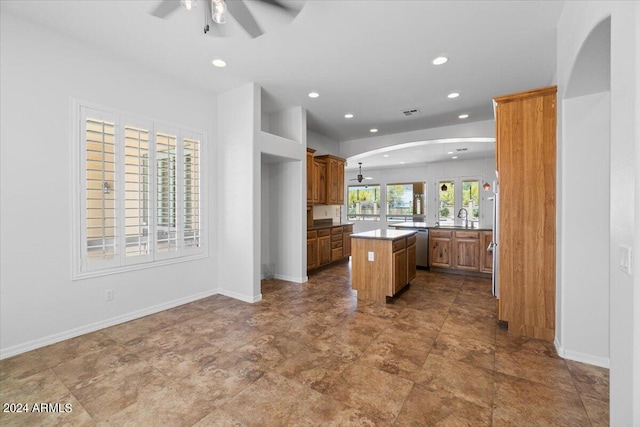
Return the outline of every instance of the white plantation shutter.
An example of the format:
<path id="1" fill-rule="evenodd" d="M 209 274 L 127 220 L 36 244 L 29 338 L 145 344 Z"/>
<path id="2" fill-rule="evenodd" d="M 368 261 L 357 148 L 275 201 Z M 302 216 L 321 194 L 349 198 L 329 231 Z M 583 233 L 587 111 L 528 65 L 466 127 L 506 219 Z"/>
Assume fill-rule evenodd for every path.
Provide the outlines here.
<path id="1" fill-rule="evenodd" d="M 79 199 L 75 202 L 80 213 L 79 224 L 79 262 L 74 269 L 75 277 L 87 277 L 171 261 L 183 257 L 188 259 L 204 255 L 202 208 L 203 134 L 159 125 L 153 122 L 79 106 L 80 116 L 78 131 L 80 142 L 77 157 L 80 161 Z"/>
<path id="2" fill-rule="evenodd" d="M 146 127 L 124 125 L 124 205 L 124 220 L 125 254 L 127 263 L 144 262 L 152 253 L 149 232 L 152 225 L 151 218 L 151 176 L 150 171 L 151 151 L 150 130 Z"/>
<path id="3" fill-rule="evenodd" d="M 183 136 L 183 165 L 184 170 L 183 189 L 183 240 L 185 248 L 196 248 L 201 246 L 201 238 L 200 234 L 202 228 L 200 214 L 200 196 L 201 178 L 200 174 L 201 166 L 200 146 L 201 136 L 197 135 Z"/>

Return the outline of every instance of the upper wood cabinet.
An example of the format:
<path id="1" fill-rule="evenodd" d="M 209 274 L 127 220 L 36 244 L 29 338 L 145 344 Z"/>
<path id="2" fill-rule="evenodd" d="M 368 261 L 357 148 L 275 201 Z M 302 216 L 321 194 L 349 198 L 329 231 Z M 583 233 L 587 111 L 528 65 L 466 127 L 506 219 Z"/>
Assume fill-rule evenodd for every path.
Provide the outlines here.
<path id="1" fill-rule="evenodd" d="M 556 217 L 556 125 L 557 118 L 556 86 L 543 88 L 495 98 L 496 132 L 496 165 L 499 181 L 499 228 L 500 232 L 498 244 L 499 318 L 508 322 L 509 331 L 516 334 L 549 340 L 553 340 L 555 335 Z"/>
<path id="2" fill-rule="evenodd" d="M 344 174 L 345 160 L 331 155 L 315 156 L 314 161 L 318 170 L 314 175 L 315 179 L 312 185 L 318 196 L 313 198 L 313 203 L 318 204 L 339 205 L 344 204 Z"/>
<path id="3" fill-rule="evenodd" d="M 307 147 L 306 158 L 306 170 L 307 192 L 307 205 L 313 204 L 313 179 L 314 169 L 313 160 L 314 162 L 313 154 L 316 150 Z"/>

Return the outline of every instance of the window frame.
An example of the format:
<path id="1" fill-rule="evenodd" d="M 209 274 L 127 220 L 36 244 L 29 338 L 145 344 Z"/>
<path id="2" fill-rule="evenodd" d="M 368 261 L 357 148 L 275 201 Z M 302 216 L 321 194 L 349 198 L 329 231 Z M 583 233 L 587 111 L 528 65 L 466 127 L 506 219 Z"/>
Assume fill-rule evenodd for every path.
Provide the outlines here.
<path id="1" fill-rule="evenodd" d="M 71 217 L 72 241 L 72 280 L 76 280 L 154 267 L 208 257 L 208 247 L 206 236 L 207 223 L 206 218 L 207 136 L 205 131 L 170 124 L 81 100 L 72 99 L 72 131 L 73 135 L 71 151 L 72 213 Z M 116 255 L 113 259 L 88 262 L 86 195 L 86 159 L 87 155 L 86 138 L 86 130 L 87 116 L 101 120 L 107 120 L 114 123 L 115 167 L 114 203 L 115 207 L 115 247 Z M 148 130 L 148 149 L 149 153 L 148 170 L 148 217 L 150 221 L 147 234 L 150 248 L 149 253 L 133 256 L 127 256 L 125 172 L 125 127 Z M 176 226 L 176 237 L 179 243 L 178 249 L 167 254 L 158 252 L 156 210 L 157 206 L 156 147 L 156 132 L 167 130 L 175 131 L 178 155 L 176 155 L 177 199 L 176 213 L 178 220 Z M 186 212 L 183 208 L 185 179 L 182 153 L 185 138 L 195 139 L 199 141 L 198 212 L 198 246 L 184 246 L 184 232 L 181 228 Z"/>
<path id="2" fill-rule="evenodd" d="M 382 184 L 364 184 L 360 183 L 357 185 L 348 185 L 346 195 L 346 216 L 348 221 L 371 222 L 378 222 L 382 221 L 383 217 L 381 204 L 382 190 Z M 351 218 L 349 211 L 349 189 L 352 187 L 378 187 L 378 214 L 352 214 L 355 216 Z"/>
<path id="3" fill-rule="evenodd" d="M 405 182 L 394 182 L 385 184 L 385 221 L 388 223 L 413 222 L 424 222 L 427 216 L 426 211 L 427 204 L 426 195 L 426 190 L 427 186 L 425 181 L 407 181 Z M 412 200 L 411 205 L 412 213 L 406 215 L 400 214 L 391 214 L 390 211 L 391 210 L 389 198 L 389 190 L 390 186 L 397 186 L 399 185 L 406 186 L 411 184 Z M 413 213 L 416 206 L 416 195 L 418 195 L 420 200 L 421 213 Z M 422 185 L 422 191 L 415 192 L 415 185 Z M 390 219 L 395 217 L 403 217 L 400 219 Z"/>
<path id="4" fill-rule="evenodd" d="M 454 184 L 454 205 L 453 220 L 455 226 L 458 219 L 457 214 L 462 207 L 463 195 L 462 193 L 463 183 L 471 181 L 478 183 L 478 205 L 479 215 L 477 221 L 478 227 L 482 218 L 482 203 L 483 205 L 481 194 L 482 176 L 477 175 L 475 176 L 456 176 L 436 177 L 434 184 L 434 192 L 435 196 L 431 199 L 434 201 L 435 213 L 435 218 L 436 222 L 440 223 L 440 187 L 442 182 L 450 182 Z"/>

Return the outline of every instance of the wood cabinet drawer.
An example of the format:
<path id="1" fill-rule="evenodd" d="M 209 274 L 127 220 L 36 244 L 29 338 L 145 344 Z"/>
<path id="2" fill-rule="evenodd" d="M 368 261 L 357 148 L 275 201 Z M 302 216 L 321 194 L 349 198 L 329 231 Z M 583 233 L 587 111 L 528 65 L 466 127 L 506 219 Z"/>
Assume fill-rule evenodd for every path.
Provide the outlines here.
<path id="1" fill-rule="evenodd" d="M 332 227 L 331 230 L 331 234 L 342 234 L 343 230 L 343 227 L 339 226 L 341 227 Z"/>
<path id="2" fill-rule="evenodd" d="M 456 238 L 465 239 L 478 239 L 479 237 L 479 232 L 475 231 L 457 231 L 455 232 L 455 236 Z"/>
<path id="3" fill-rule="evenodd" d="M 405 248 L 406 246 L 406 239 L 401 239 L 399 240 L 393 241 L 392 248 L 392 252 L 396 252 L 397 251 Z"/>
<path id="4" fill-rule="evenodd" d="M 347 225 L 343 227 L 343 232 L 346 233 L 352 233 L 353 231 L 353 225 Z"/>
<path id="5" fill-rule="evenodd" d="M 452 231 L 438 230 L 434 230 L 430 229 L 429 231 L 429 235 L 433 237 L 440 237 L 447 238 L 451 238 L 452 234 Z"/>
<path id="6" fill-rule="evenodd" d="M 414 234 L 413 236 L 407 237 L 406 244 L 408 246 L 410 246 L 416 243 L 416 237 Z"/>
<path id="7" fill-rule="evenodd" d="M 338 241 L 342 241 L 342 234 L 333 234 L 331 237 L 332 242 Z"/>
<path id="8" fill-rule="evenodd" d="M 316 230 L 312 230 L 314 231 L 308 231 L 307 234 L 307 239 L 313 239 L 317 238 L 318 235 Z"/>
<path id="9" fill-rule="evenodd" d="M 332 241 L 331 245 L 332 249 L 341 248 L 342 248 L 343 244 L 342 239 L 338 240 L 340 241 Z"/>
<path id="10" fill-rule="evenodd" d="M 343 258 L 343 250 L 341 246 L 340 248 L 336 248 L 332 249 L 331 257 L 331 261 L 335 261 Z"/>
<path id="11" fill-rule="evenodd" d="M 329 236 L 331 232 L 332 231 L 328 228 L 324 229 L 321 229 L 317 230 L 317 233 L 318 237 Z"/>

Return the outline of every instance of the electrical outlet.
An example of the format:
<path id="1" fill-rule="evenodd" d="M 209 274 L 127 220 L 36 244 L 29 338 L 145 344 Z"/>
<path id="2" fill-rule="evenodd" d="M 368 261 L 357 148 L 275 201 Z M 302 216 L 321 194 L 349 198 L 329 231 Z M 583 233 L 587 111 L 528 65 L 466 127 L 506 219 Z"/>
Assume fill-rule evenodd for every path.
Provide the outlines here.
<path id="1" fill-rule="evenodd" d="M 114 290 L 112 289 L 107 289 L 105 292 L 105 301 L 107 301 L 108 302 L 113 300 L 114 298 Z"/>
<path id="2" fill-rule="evenodd" d="M 633 274 L 632 273 L 632 248 L 627 246 L 621 245 L 619 248 L 619 269 L 629 275 Z"/>
<path id="3" fill-rule="evenodd" d="M 374 262 L 374 253 L 373 251 L 369 251 L 368 254 L 368 261 L 372 262 L 373 260 Z"/>

